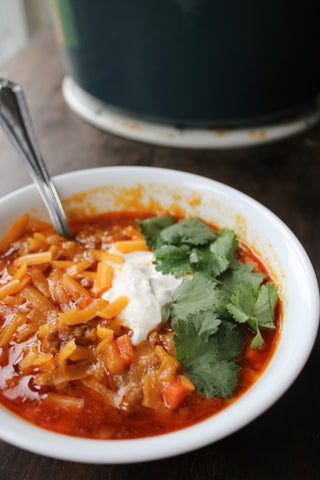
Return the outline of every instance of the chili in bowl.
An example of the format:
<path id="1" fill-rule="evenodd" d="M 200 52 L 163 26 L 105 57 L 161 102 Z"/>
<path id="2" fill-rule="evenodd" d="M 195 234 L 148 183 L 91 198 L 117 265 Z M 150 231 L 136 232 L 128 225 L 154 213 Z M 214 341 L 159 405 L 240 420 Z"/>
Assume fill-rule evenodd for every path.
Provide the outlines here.
<path id="1" fill-rule="evenodd" d="M 5 227 L 0 245 L 0 397 L 1 437 L 8 442 L 41 454 L 76 461 L 103 463 L 121 463 L 143 461 L 175 455 L 214 442 L 247 424 L 276 401 L 295 379 L 308 357 L 316 335 L 319 309 L 317 284 L 311 264 L 299 242 L 281 221 L 258 203 L 231 188 L 208 179 L 180 172 L 140 167 L 115 167 L 75 172 L 55 178 L 62 195 L 74 239 L 65 239 L 56 234 L 45 216 L 33 185 L 1 199 Z M 309 320 L 301 340 L 300 316 L 302 312 Z"/>

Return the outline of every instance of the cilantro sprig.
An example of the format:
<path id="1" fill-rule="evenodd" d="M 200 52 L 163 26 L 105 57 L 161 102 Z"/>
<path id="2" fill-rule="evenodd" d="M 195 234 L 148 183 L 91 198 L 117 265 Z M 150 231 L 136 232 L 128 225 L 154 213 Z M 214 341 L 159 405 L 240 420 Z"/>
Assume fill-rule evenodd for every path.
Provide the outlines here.
<path id="1" fill-rule="evenodd" d="M 234 390 L 237 384 L 239 367 L 232 359 L 239 354 L 241 349 L 243 340 L 241 332 L 235 325 L 228 321 L 221 322 L 213 311 L 207 310 L 203 312 L 195 314 L 192 319 L 188 317 L 184 320 L 180 319 L 173 322 L 173 326 L 176 332 L 174 337 L 176 349 L 176 358 L 188 369 L 185 373 L 198 388 L 200 392 L 206 395 L 216 397 L 221 395 L 224 398 L 228 398 Z"/>
<path id="2" fill-rule="evenodd" d="M 238 285 L 236 286 L 235 292 L 231 297 L 230 302 L 227 306 L 227 309 L 232 316 L 237 322 L 242 323 L 247 322 L 250 327 L 256 332 L 256 334 L 252 341 L 251 346 L 253 349 L 262 347 L 264 342 L 260 332 L 259 327 L 263 327 L 271 329 L 275 328 L 273 322 L 273 313 L 277 300 L 277 292 L 274 284 L 266 283 L 268 284 L 262 286 L 256 298 L 253 287 L 248 283 Z"/>
<path id="3" fill-rule="evenodd" d="M 253 271 L 253 265 L 240 263 L 235 257 L 238 241 L 234 232 L 229 229 L 222 229 L 217 233 L 205 223 L 195 217 L 177 221 L 171 217 L 154 217 L 139 222 L 141 232 L 146 238 L 147 245 L 152 247 L 155 255 L 155 268 L 165 274 L 171 274 L 178 278 L 185 277 L 173 296 L 170 312 L 172 325 L 175 331 L 174 339 L 177 358 L 186 369 L 185 373 L 204 395 L 227 398 L 232 395 L 237 384 L 239 367 L 234 359 L 241 353 L 243 338 L 239 325 L 245 323 L 255 332 L 250 348 L 262 348 L 264 342 L 260 328 L 274 328 L 274 309 L 278 298 L 275 285 L 264 282 L 264 275 Z"/>

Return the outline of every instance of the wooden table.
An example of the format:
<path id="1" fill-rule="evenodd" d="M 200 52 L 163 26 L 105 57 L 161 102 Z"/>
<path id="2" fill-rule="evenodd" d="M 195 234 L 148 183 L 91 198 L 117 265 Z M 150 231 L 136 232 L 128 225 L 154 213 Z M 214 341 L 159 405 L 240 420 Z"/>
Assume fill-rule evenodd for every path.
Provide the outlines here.
<path id="1" fill-rule="evenodd" d="M 33 39 L 27 48 L 0 69 L 0 76 L 19 82 L 25 89 L 43 154 L 52 175 L 77 169 L 108 165 L 141 165 L 173 168 L 203 175 L 230 185 L 252 196 L 274 212 L 290 227 L 304 245 L 320 279 L 320 210 L 319 206 L 320 186 L 320 126 L 292 138 L 273 144 L 252 148 L 223 151 L 208 151 L 173 149 L 136 143 L 95 129 L 78 118 L 67 108 L 61 95 L 62 67 L 53 34 L 49 30 Z M 242 430 L 223 440 L 194 452 L 161 461 L 128 465 L 86 465 L 51 459 L 30 453 L 0 442 L 0 480 L 47 480 L 58 479 L 79 480 L 160 478 L 229 480 L 300 479 L 310 480 L 319 478 L 320 466 L 320 415 L 319 388 L 320 345 L 318 340 L 306 366 L 296 382 L 282 398 L 262 416 Z M 0 195 L 4 195 L 31 181 L 12 146 L 1 130 L 0 135 L 0 160 L 1 164 Z"/>

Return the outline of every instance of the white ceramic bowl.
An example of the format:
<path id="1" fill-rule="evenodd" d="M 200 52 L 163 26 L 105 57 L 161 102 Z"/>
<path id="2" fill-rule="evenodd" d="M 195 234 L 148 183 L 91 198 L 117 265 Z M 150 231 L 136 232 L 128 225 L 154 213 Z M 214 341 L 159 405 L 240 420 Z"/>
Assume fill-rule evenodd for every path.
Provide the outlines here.
<path id="1" fill-rule="evenodd" d="M 143 208 L 160 205 L 174 212 L 180 211 L 189 216 L 196 215 L 217 225 L 232 228 L 258 251 L 266 262 L 278 284 L 283 306 L 283 326 L 279 344 L 269 365 L 258 381 L 239 399 L 221 412 L 198 424 L 176 432 L 148 438 L 129 440 L 96 440 L 71 437 L 50 432 L 32 425 L 0 407 L 0 436 L 4 441 L 39 454 L 72 461 L 94 463 L 125 463 L 152 460 L 177 455 L 212 443 L 236 431 L 260 415 L 282 395 L 297 377 L 308 358 L 316 337 L 319 318 L 319 292 L 314 270 L 302 246 L 290 230 L 273 214 L 263 206 L 247 196 L 220 183 L 194 175 L 170 170 L 141 167 L 108 167 L 74 172 L 56 177 L 55 181 L 62 198 L 73 197 L 65 202 L 65 209 L 71 214 L 79 213 L 78 206 L 85 205 L 88 214 L 111 210 Z M 3 233 L 12 220 L 27 210 L 33 215 L 46 218 L 46 213 L 36 189 L 32 184 L 0 199 L 1 227 Z M 80 192 L 88 192 L 84 195 L 76 195 Z"/>

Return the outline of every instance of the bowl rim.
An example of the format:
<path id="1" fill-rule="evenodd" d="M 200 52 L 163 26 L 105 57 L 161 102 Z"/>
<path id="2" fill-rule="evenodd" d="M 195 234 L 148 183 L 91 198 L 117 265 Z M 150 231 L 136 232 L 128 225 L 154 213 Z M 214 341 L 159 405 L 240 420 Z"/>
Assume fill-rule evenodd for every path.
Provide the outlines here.
<path id="1" fill-rule="evenodd" d="M 285 379 L 271 394 L 266 388 L 263 381 L 259 382 L 259 388 L 254 396 L 253 386 L 249 391 L 254 397 L 264 392 L 265 396 L 263 403 L 254 405 L 252 409 L 244 415 L 237 415 L 237 411 L 242 411 L 247 401 L 248 395 L 244 394 L 235 402 L 220 412 L 205 420 L 189 427 L 174 432 L 156 436 L 129 440 L 98 440 L 74 437 L 56 433 L 37 427 L 13 414 L 3 407 L 0 407 L 0 438 L 13 445 L 36 453 L 59 459 L 84 463 L 114 464 L 143 462 L 170 457 L 203 447 L 219 440 L 242 428 L 262 414 L 281 397 L 297 378 L 310 356 L 318 332 L 320 304 L 317 279 L 311 262 L 304 248 L 298 239 L 282 220 L 256 200 L 234 188 L 212 179 L 195 174 L 166 168 L 133 166 L 118 166 L 114 167 L 102 167 L 79 170 L 52 177 L 58 188 L 63 189 L 70 181 L 82 177 L 88 179 L 102 178 L 105 174 L 122 176 L 124 172 L 141 178 L 141 184 L 147 176 L 149 182 L 156 183 L 170 173 L 170 180 L 173 184 L 177 178 L 189 185 L 193 182 L 193 188 L 197 189 L 197 184 L 225 192 L 234 196 L 238 200 L 253 208 L 272 222 L 292 250 L 304 271 L 308 282 L 309 299 L 313 300 L 307 304 L 310 321 L 307 333 L 303 339 L 303 348 L 286 373 Z M 4 202 L 15 202 L 15 198 L 35 190 L 37 186 L 30 184 L 0 198 L 0 210 Z"/>

